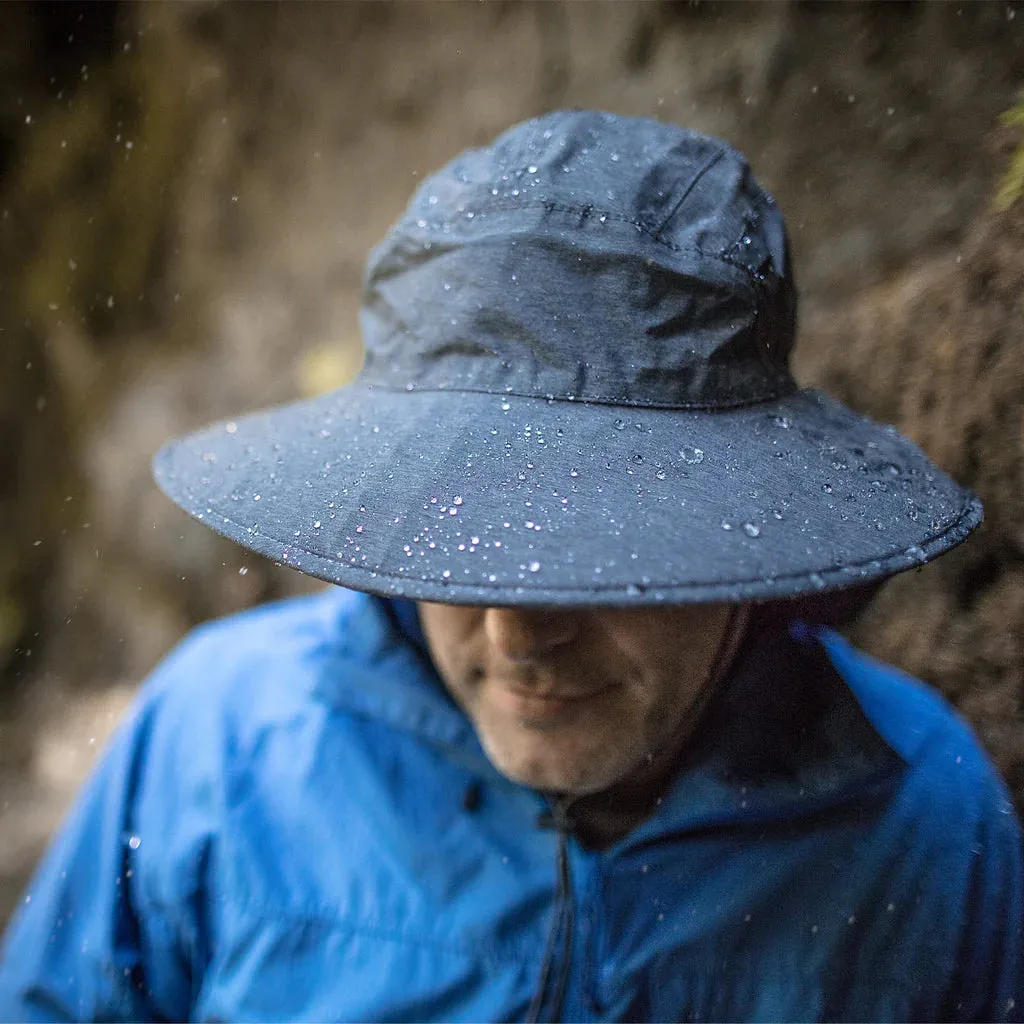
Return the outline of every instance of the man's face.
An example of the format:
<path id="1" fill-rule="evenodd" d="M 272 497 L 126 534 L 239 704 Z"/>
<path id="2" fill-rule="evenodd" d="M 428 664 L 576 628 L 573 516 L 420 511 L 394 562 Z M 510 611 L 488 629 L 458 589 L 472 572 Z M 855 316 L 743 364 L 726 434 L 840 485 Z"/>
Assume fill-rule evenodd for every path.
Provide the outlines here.
<path id="1" fill-rule="evenodd" d="M 492 763 L 509 778 L 535 789 L 581 796 L 602 791 L 625 779 L 673 746 L 685 743 L 727 631 L 731 610 L 725 605 L 593 610 L 481 608 L 423 603 L 419 605 L 421 621 L 435 665 L 451 693 L 470 718 Z"/>

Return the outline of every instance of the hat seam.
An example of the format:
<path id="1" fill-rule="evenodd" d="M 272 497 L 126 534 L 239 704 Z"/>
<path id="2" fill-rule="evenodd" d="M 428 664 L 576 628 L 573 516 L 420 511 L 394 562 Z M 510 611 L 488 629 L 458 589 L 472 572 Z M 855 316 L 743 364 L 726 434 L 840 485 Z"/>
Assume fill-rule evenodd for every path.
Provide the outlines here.
<path id="1" fill-rule="evenodd" d="M 670 210 L 662 219 L 656 230 L 658 239 L 662 240 L 662 233 L 668 224 L 678 212 L 692 191 L 700 180 L 726 153 L 726 149 L 722 147 L 713 152 L 710 156 L 685 185 L 679 198 L 672 206 Z"/>
<path id="2" fill-rule="evenodd" d="M 482 388 L 456 387 L 423 387 L 411 384 L 399 388 L 390 383 L 376 382 L 370 377 L 364 377 L 360 382 L 371 388 L 398 394 L 405 393 L 437 393 L 454 394 L 465 393 L 490 395 L 496 398 L 524 398 L 547 402 L 558 402 L 577 405 L 589 404 L 637 409 L 647 409 L 714 412 L 719 411 L 725 412 L 769 403 L 800 391 L 799 386 L 790 378 L 791 387 L 780 387 L 756 398 L 711 404 L 703 403 L 663 403 L 651 402 L 639 403 L 628 399 L 601 397 L 582 397 L 569 394 L 547 394 L 539 395 L 505 390 L 495 391 Z M 407 331 L 411 337 L 418 338 L 413 332 Z"/>
<path id="3" fill-rule="evenodd" d="M 955 530 L 979 503 L 973 501 L 968 503 L 949 524 L 907 548 L 894 549 L 882 555 L 837 567 L 778 574 L 769 577 L 703 581 L 687 583 L 644 583 L 643 592 L 672 590 L 681 591 L 711 588 L 719 589 L 734 588 L 753 583 L 763 583 L 769 578 L 774 582 L 808 578 L 815 575 L 822 578 L 849 574 L 849 570 L 890 560 L 909 551 L 940 540 Z M 260 535 L 283 545 L 289 550 L 352 570 L 407 584 L 423 583 L 452 588 L 467 587 L 476 590 L 508 591 L 515 584 L 474 582 L 470 583 L 432 578 L 426 579 L 350 563 L 311 550 L 261 530 Z M 636 583 L 625 582 L 621 584 L 597 584 L 589 586 L 568 586 L 546 585 L 542 588 L 530 588 L 552 592 L 622 592 Z M 241 523 L 221 515 L 222 520 L 240 529 L 245 529 Z M 286 556 L 282 564 L 290 564 Z M 855 585 L 856 580 L 851 580 L 849 585 Z M 292 567 L 301 569 L 297 563 Z"/>
<path id="4" fill-rule="evenodd" d="M 595 211 L 605 216 L 607 220 L 630 225 L 642 232 L 657 244 L 677 253 L 693 253 L 725 264 L 743 271 L 753 279 L 754 275 L 744 266 L 726 258 L 727 247 L 716 252 L 705 249 L 696 244 L 685 246 L 672 243 L 659 234 L 655 226 L 625 214 L 621 214 L 592 204 L 580 206 L 544 200 L 521 202 L 488 203 L 475 207 L 474 214 L 483 214 L 497 212 L 511 212 L 527 209 L 544 209 L 590 217 Z"/>

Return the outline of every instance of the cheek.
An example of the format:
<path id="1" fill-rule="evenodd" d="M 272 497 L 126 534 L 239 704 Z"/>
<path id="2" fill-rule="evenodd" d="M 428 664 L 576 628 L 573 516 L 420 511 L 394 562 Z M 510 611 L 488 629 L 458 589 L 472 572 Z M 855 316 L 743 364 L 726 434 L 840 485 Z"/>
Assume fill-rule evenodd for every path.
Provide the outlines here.
<path id="1" fill-rule="evenodd" d="M 443 679 L 449 687 L 461 687 L 479 661 L 480 614 L 478 610 L 427 604 L 422 604 L 419 611 L 421 624 L 432 659 Z"/>
<path id="2" fill-rule="evenodd" d="M 472 707 L 478 696 L 481 684 L 485 677 L 478 646 L 469 641 L 456 647 L 450 647 L 443 651 L 434 651 L 434 660 L 442 679 L 450 693 L 465 707 Z"/>
<path id="3" fill-rule="evenodd" d="M 708 668 L 703 659 L 673 659 L 655 669 L 649 668 L 638 693 L 634 691 L 632 705 L 636 717 L 642 720 L 644 729 L 653 742 L 670 736 L 684 726 L 689 726 L 695 710 L 702 702 L 708 681 Z"/>

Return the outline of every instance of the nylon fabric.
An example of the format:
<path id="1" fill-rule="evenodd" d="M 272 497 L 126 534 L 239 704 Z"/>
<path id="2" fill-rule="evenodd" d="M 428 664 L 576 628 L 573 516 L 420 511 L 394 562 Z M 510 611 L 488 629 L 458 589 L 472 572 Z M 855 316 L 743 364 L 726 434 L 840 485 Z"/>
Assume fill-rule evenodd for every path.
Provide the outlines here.
<path id="1" fill-rule="evenodd" d="M 0 1020 L 523 1020 L 535 995 L 557 900 L 557 835 L 536 825 L 546 801 L 497 774 L 425 659 L 411 606 L 335 589 L 205 626 L 182 644 L 150 679 L 42 865 L 5 940 L 0 968 Z M 573 929 L 568 953 L 557 942 L 551 980 L 564 979 L 562 1020 L 1019 1020 L 1021 1016 L 1021 838 L 1005 789 L 964 724 L 927 688 L 861 656 L 834 634 L 805 631 L 803 638 L 764 632 L 744 650 L 656 812 L 617 844 L 598 853 L 566 837 Z"/>

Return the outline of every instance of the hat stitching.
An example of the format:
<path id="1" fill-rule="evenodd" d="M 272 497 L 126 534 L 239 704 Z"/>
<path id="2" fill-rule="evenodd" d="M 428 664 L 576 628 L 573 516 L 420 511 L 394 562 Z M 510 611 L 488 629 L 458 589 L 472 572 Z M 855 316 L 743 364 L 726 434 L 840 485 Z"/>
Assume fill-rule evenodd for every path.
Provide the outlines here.
<path id="1" fill-rule="evenodd" d="M 656 233 L 657 229 L 652 225 L 631 217 L 602 209 L 598 211 L 609 220 L 630 225 L 641 231 L 653 241 L 672 251 L 682 253 L 693 253 L 710 259 L 714 259 L 746 271 L 753 279 L 755 275 L 747 268 L 725 257 L 729 247 L 716 252 L 707 250 L 696 245 L 684 246 L 674 244 Z M 474 213 L 481 214 L 543 208 L 548 210 L 587 216 L 591 216 L 597 208 L 590 204 L 583 206 L 575 206 L 547 201 L 533 201 L 521 203 L 489 203 L 475 208 Z"/>
<path id="2" fill-rule="evenodd" d="M 494 391 L 481 388 L 457 387 L 425 387 L 410 383 L 400 388 L 387 383 L 375 382 L 371 374 L 367 374 L 363 379 L 369 388 L 396 393 L 415 391 L 421 393 L 463 393 L 486 394 L 498 397 L 515 397 L 550 402 L 565 402 L 580 405 L 608 405 L 639 409 L 654 409 L 696 411 L 730 411 L 765 404 L 794 393 L 799 389 L 794 381 L 780 384 L 777 389 L 752 399 L 736 400 L 724 400 L 715 404 L 701 403 L 677 403 L 639 402 L 625 398 L 589 397 L 582 399 L 569 393 L 538 395 L 506 390 Z M 405 330 L 412 337 L 417 337 L 413 332 Z"/>
<path id="3" fill-rule="evenodd" d="M 898 548 L 881 555 L 837 567 L 778 574 L 768 577 L 774 582 L 818 576 L 822 578 L 849 577 L 850 570 L 876 563 L 880 564 L 906 554 L 915 547 L 921 549 L 955 532 L 968 516 L 977 509 L 977 502 L 969 502 L 951 523 L 929 535 L 911 548 Z M 285 546 L 289 550 L 310 556 L 319 560 L 382 578 L 410 583 L 442 583 L 437 579 L 412 576 L 355 564 L 326 556 L 261 530 L 260 535 Z M 712 580 L 683 583 L 645 583 L 641 589 L 645 591 L 683 591 L 713 587 L 719 590 L 764 581 L 760 579 L 744 578 L 731 580 Z M 543 587 L 544 591 L 563 592 L 587 591 L 592 592 L 623 591 L 632 584 L 598 584 L 563 586 L 548 584 Z M 509 583 L 462 582 L 448 580 L 443 583 L 446 589 L 467 588 L 478 590 L 508 590 Z M 242 524 L 225 516 L 221 516 L 222 521 L 243 530 Z"/>
<path id="4" fill-rule="evenodd" d="M 722 148 L 714 152 L 697 172 L 685 187 L 681 195 L 656 230 L 659 239 L 664 228 L 676 214 L 700 179 L 707 171 L 725 155 L 726 150 Z"/>

